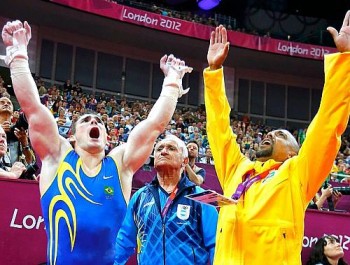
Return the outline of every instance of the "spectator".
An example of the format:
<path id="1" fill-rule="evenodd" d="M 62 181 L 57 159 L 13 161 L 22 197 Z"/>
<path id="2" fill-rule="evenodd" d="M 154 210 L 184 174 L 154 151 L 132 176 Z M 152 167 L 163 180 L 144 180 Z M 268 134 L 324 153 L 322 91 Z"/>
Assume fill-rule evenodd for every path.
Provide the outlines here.
<path id="1" fill-rule="evenodd" d="M 5 164 L 1 162 L 0 165 L 0 178 L 11 179 L 18 179 L 22 174 L 25 170 L 26 168 L 24 164 L 20 162 L 14 162 L 14 164 L 13 165 L 9 167 L 5 165 Z M 2 127 L 1 125 L 0 127 L 0 159 L 3 160 L 3 157 L 6 155 L 7 151 L 7 138 L 6 133 Z"/>
<path id="2" fill-rule="evenodd" d="M 72 124 L 72 120 L 71 120 L 66 116 L 66 112 L 64 108 L 62 107 L 60 107 L 58 111 L 58 116 L 55 120 L 57 124 L 59 131 L 60 135 L 66 138 L 67 138 L 69 130 Z"/>
<path id="3" fill-rule="evenodd" d="M 175 127 L 176 129 L 180 128 L 181 129 L 181 133 L 185 132 L 184 131 L 184 129 L 186 126 L 184 122 L 182 117 L 179 117 L 177 121 L 176 122 Z"/>
<path id="4" fill-rule="evenodd" d="M 186 171 L 188 177 L 191 181 L 197 185 L 201 185 L 205 180 L 206 172 L 204 168 L 199 167 L 194 163 L 197 161 L 198 157 L 199 146 L 197 142 L 194 140 L 187 142 L 188 157 L 189 161 L 185 166 L 185 173 Z"/>
<path id="5" fill-rule="evenodd" d="M 339 34 L 336 29 L 330 27 L 326 28 L 332 35 L 339 52 L 325 56 L 325 82 L 319 109 L 308 129 L 307 135 L 301 149 L 293 135 L 287 130 L 280 129 L 269 132 L 260 144 L 256 156 L 256 161 L 251 161 L 242 154 L 236 142 L 237 137 L 233 132 L 230 126 L 229 117 L 231 110 L 226 96 L 223 70 L 222 66 L 228 54 L 229 46 L 226 29 L 220 26 L 212 32 L 207 57 L 209 67 L 204 70 L 204 94 L 207 117 L 207 132 L 215 163 L 216 172 L 224 194 L 232 197 L 236 202 L 235 206 L 227 206 L 220 208 L 215 257 L 215 264 L 259 264 L 263 261 L 270 261 L 276 264 L 301 264 L 300 254 L 302 249 L 305 209 L 327 177 L 341 144 L 341 136 L 344 132 L 348 123 L 350 99 L 349 94 L 350 80 L 347 76 L 349 71 L 350 31 L 350 11 L 348 11 Z M 281 244 L 288 246 L 281 251 Z"/>
<path id="6" fill-rule="evenodd" d="M 326 188 L 324 187 L 321 188 L 321 195 L 317 192 L 316 194 L 308 206 L 308 209 L 315 209 L 322 210 L 324 204 L 327 199 L 328 202 L 328 198 L 331 198 L 333 207 L 336 207 L 336 205 L 339 201 L 342 195 L 340 192 L 333 190 L 332 185 L 329 184 Z"/>
<path id="7" fill-rule="evenodd" d="M 7 51 L 15 51 L 15 53 L 7 53 L 5 61 L 10 67 L 11 76 L 14 90 L 21 107 L 28 118 L 30 139 L 42 162 L 40 181 L 41 202 L 48 240 L 47 257 L 47 262 L 51 264 L 113 264 L 115 253 L 114 245 L 116 236 L 125 214 L 131 191 L 132 178 L 134 174 L 144 163 L 152 151 L 154 142 L 171 118 L 174 112 L 178 99 L 186 92 L 180 86 L 182 77 L 192 69 L 185 66 L 184 62 L 172 56 L 163 56 L 160 61 L 160 66 L 164 74 L 163 88 L 160 96 L 149 114 L 147 119 L 140 123 L 130 134 L 128 143 L 114 149 L 105 157 L 105 147 L 107 143 L 107 136 L 106 129 L 98 115 L 87 114 L 80 117 L 72 130 L 71 143 L 59 135 L 57 126 L 52 115 L 40 101 L 35 83 L 30 71 L 28 61 L 27 45 L 31 37 L 31 30 L 29 24 L 17 20 L 8 23 L 3 27 L 2 36 Z"/>
<path id="8" fill-rule="evenodd" d="M 181 132 L 181 128 L 177 128 L 175 132 L 174 131 L 174 135 L 181 139 L 182 141 L 186 142 L 186 138 L 184 134 L 184 133 Z"/>
<path id="9" fill-rule="evenodd" d="M 71 83 L 71 80 L 69 79 L 67 79 L 63 85 L 63 89 L 65 89 L 62 91 L 66 92 L 70 91 L 74 88 L 73 87 Z"/>
<path id="10" fill-rule="evenodd" d="M 40 81 L 38 88 L 38 92 L 40 97 L 41 97 L 47 94 L 47 89 L 46 89 L 44 81 Z"/>
<path id="11" fill-rule="evenodd" d="M 78 120 L 80 116 L 80 114 L 81 113 L 77 112 L 74 111 L 72 115 L 71 122 L 71 124 L 69 130 L 67 134 L 67 138 L 68 137 L 72 136 L 72 129 L 76 127 L 76 123 Z"/>
<path id="12" fill-rule="evenodd" d="M 6 97 L 0 97 L 0 123 L 2 127 L 6 132 L 7 138 L 8 153 L 2 157 L 4 163 L 10 166 L 17 161 L 23 162 L 27 164 L 32 164 L 35 160 L 35 156 L 31 149 L 30 144 L 26 130 L 27 130 L 27 126 L 25 118 L 23 114 L 20 115 L 17 120 L 16 123 L 12 123 L 13 107 L 12 101 Z M 24 154 L 24 159 L 22 158 Z"/>
<path id="13" fill-rule="evenodd" d="M 73 87 L 74 92 L 75 92 L 74 94 L 75 96 L 79 94 L 80 93 L 82 93 L 82 89 L 80 85 L 80 82 L 76 81 Z"/>
<path id="14" fill-rule="evenodd" d="M 59 108 L 63 107 L 63 102 L 61 98 L 60 97 L 56 99 L 51 108 L 51 112 L 55 118 L 57 118 L 59 113 L 57 112 L 59 112 Z"/>
<path id="15" fill-rule="evenodd" d="M 215 245 L 215 235 L 217 219 L 217 210 L 213 206 L 199 203 L 185 197 L 185 195 L 204 191 L 185 177 L 181 177 L 188 160 L 187 155 L 187 149 L 183 141 L 174 136 L 170 135 L 156 144 L 154 154 L 154 167 L 158 173 L 151 183 L 138 190 L 131 199 L 123 224 L 118 234 L 116 244 L 116 259 L 114 264 L 124 264 L 133 253 L 135 248 L 138 247 L 138 264 L 186 264 L 207 265 L 209 261 L 213 261 Z"/>
<path id="16" fill-rule="evenodd" d="M 343 256 L 344 258 L 344 253 L 343 249 L 341 245 L 336 237 L 330 235 L 326 235 L 318 239 L 318 240 L 312 250 L 309 258 L 306 265 L 347 265 L 348 263 L 344 261 Z"/>
<path id="17" fill-rule="evenodd" d="M 214 165 L 214 161 L 211 149 L 210 147 L 207 147 L 205 152 L 205 156 L 200 159 L 200 163 Z"/>

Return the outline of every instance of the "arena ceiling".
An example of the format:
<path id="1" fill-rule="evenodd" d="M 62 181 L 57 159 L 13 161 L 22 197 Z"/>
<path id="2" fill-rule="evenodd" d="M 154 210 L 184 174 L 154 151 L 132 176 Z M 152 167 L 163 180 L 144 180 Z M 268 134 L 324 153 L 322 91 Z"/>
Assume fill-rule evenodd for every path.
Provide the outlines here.
<path id="1" fill-rule="evenodd" d="M 0 3 L 0 16 L 12 19 L 26 20 L 33 24 L 40 26 L 56 28 L 73 33 L 85 35 L 118 43 L 122 43 L 137 48 L 142 48 L 146 47 L 162 54 L 172 52 L 178 56 L 184 58 L 190 58 L 205 63 L 208 42 L 204 41 L 180 36 L 167 33 L 162 33 L 158 31 L 116 21 L 85 13 L 61 6 L 53 4 L 47 1 L 37 0 L 2 0 Z M 232 48 L 226 66 L 245 68 L 284 74 L 297 75 L 302 75 L 306 77 L 323 79 L 323 62 L 315 60 L 296 58 L 260 52 L 239 48 Z M 236 2 L 233 0 L 222 0 L 222 4 L 231 2 Z M 238 0 L 237 2 L 247 2 Z M 329 18 L 333 17 L 329 13 Z M 294 1 L 298 3 L 302 1 Z"/>
<path id="2" fill-rule="evenodd" d="M 336 0 L 326 5 L 318 0 L 310 0 L 306 1 L 302 0 L 220 0 L 214 0 L 219 2 L 218 6 L 214 8 L 209 12 L 224 14 L 234 17 L 242 17 L 244 14 L 244 10 L 253 9 L 264 9 L 273 12 L 278 12 L 303 16 L 313 17 L 325 19 L 331 22 L 339 21 L 345 14 L 346 10 L 350 9 L 350 1 L 346 0 Z M 198 2 L 203 0 L 151 0 L 159 5 L 169 6 L 175 8 L 184 10 L 199 11 Z"/>

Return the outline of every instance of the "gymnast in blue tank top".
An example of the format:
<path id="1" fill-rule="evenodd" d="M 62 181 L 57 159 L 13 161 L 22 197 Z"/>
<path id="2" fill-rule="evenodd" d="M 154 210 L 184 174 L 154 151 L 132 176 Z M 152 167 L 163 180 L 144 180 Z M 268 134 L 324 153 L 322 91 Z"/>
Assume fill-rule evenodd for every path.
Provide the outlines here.
<path id="1" fill-rule="evenodd" d="M 87 176 L 84 172 L 81 166 L 81 160 L 78 154 L 72 149 L 64 159 L 59 168 L 55 179 L 41 199 L 42 208 L 45 222 L 48 241 L 47 255 L 51 265 L 55 261 L 59 264 L 89 264 L 93 265 L 98 264 L 113 264 L 115 254 L 114 249 L 115 237 L 120 227 L 125 215 L 126 209 L 126 203 L 122 191 L 117 167 L 112 157 L 106 156 L 101 162 L 100 170 L 96 176 Z"/>
<path id="2" fill-rule="evenodd" d="M 114 258 L 114 243 L 125 214 L 127 204 L 130 198 L 133 175 L 144 163 L 149 157 L 153 149 L 154 143 L 170 121 L 175 110 L 178 98 L 188 91 L 182 89 L 182 79 L 185 73 L 191 72 L 191 68 L 187 67 L 184 62 L 172 55 L 164 55 L 160 60 L 160 67 L 164 75 L 164 79 L 161 95 L 150 111 L 147 118 L 141 122 L 131 130 L 127 142 L 111 150 L 106 157 L 105 150 L 107 143 L 107 131 L 105 125 L 98 114 L 83 114 L 72 126 L 69 141 L 59 134 L 57 124 L 52 114 L 46 106 L 41 104 L 36 85 L 30 71 L 28 61 L 27 46 L 31 37 L 31 29 L 28 23 L 17 20 L 7 23 L 4 27 L 7 51 L 16 51 L 6 57 L 6 63 L 10 66 L 11 78 L 15 94 L 29 124 L 29 135 L 32 146 L 41 161 L 40 184 L 41 204 L 46 226 L 46 231 L 48 240 L 47 249 L 47 263 L 51 265 L 90 265 L 104 265 L 113 264 Z"/>

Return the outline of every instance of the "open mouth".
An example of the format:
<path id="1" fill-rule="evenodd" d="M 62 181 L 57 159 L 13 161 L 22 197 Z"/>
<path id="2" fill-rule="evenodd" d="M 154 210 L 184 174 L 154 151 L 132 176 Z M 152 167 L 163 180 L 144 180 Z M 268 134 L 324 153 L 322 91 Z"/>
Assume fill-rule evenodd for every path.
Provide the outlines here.
<path id="1" fill-rule="evenodd" d="M 261 143 L 261 145 L 271 145 L 272 143 L 270 139 L 268 138 L 264 139 Z"/>
<path id="2" fill-rule="evenodd" d="M 91 129 L 89 135 L 90 137 L 94 139 L 98 139 L 100 135 L 100 132 L 98 128 L 96 127 L 95 127 Z"/>

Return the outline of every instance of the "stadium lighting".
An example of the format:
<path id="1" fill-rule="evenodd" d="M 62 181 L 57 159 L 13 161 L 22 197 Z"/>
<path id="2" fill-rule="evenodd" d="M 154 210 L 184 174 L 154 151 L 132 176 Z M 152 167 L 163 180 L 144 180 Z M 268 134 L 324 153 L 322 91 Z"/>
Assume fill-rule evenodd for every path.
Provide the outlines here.
<path id="1" fill-rule="evenodd" d="M 217 6 L 218 6 L 221 0 L 197 0 L 198 7 L 204 10 L 208 10 L 212 9 Z"/>

